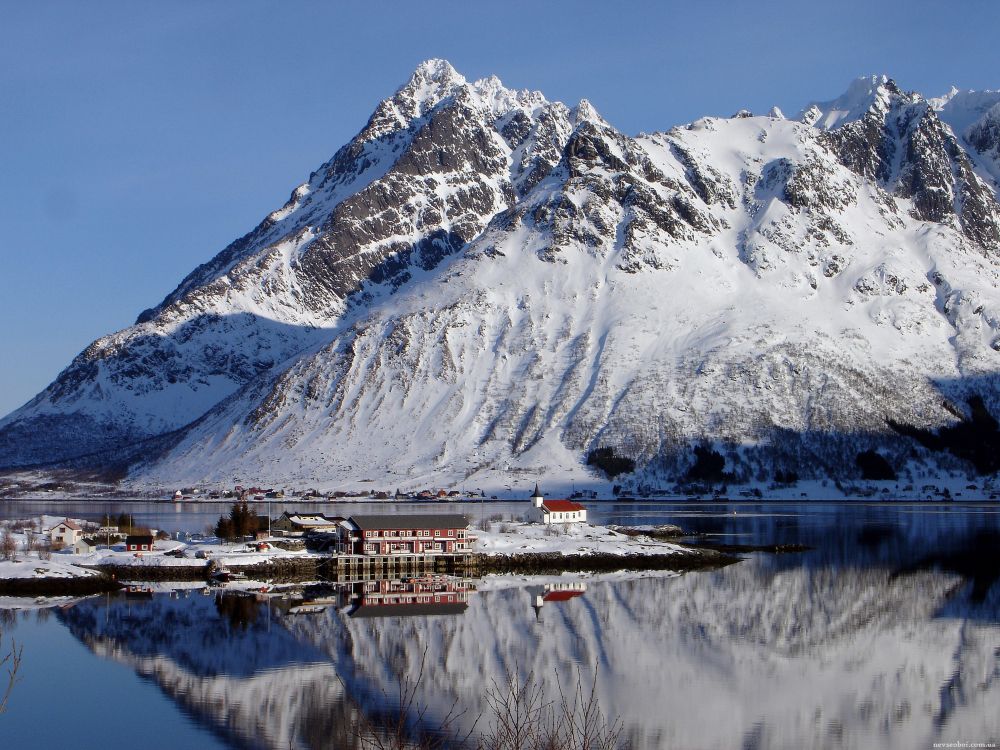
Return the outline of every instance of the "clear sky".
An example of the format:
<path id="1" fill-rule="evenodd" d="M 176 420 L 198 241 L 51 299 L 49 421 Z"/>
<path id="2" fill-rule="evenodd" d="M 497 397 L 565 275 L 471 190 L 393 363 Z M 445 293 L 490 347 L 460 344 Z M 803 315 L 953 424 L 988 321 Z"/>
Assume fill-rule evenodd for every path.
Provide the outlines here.
<path id="1" fill-rule="evenodd" d="M 710 114 L 727 116 L 743 107 L 762 112 L 776 104 L 791 116 L 809 101 L 834 98 L 858 75 L 888 72 L 903 88 L 937 96 L 950 88 L 1000 88 L 1000 3 L 993 1 L 833 0 L 824 3 L 691 0 L 684 2 L 602 2 L 542 0 L 381 2 L 231 1 L 116 2 L 39 0 L 3 3 L 0 29 L 0 416 L 29 400 L 95 338 L 131 324 L 140 311 L 159 302 L 185 275 L 282 204 L 295 186 L 362 127 L 378 101 L 392 93 L 424 58 L 445 57 L 470 80 L 495 73 L 510 87 L 540 89 L 548 98 L 573 104 L 586 96 L 609 121 L 627 133 L 660 130 Z"/>

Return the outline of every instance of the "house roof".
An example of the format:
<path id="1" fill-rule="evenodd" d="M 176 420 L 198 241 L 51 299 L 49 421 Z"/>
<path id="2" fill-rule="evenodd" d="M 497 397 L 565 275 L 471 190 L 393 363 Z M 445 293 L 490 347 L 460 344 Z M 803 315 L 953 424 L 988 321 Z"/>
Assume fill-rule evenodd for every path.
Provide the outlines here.
<path id="1" fill-rule="evenodd" d="M 56 528 L 59 526 L 65 526 L 70 529 L 80 531 L 82 531 L 82 527 L 70 519 L 66 518 L 64 520 L 52 527 L 52 529 Z"/>
<path id="2" fill-rule="evenodd" d="M 404 530 L 417 529 L 447 529 L 452 528 L 465 529 L 468 525 L 468 519 L 462 514 L 414 514 L 412 515 L 363 515 L 351 516 L 350 520 L 361 530 L 384 529 Z"/>
<path id="3" fill-rule="evenodd" d="M 459 615 L 464 613 L 469 606 L 465 603 L 420 603 L 418 604 L 411 604 L 361 605 L 349 612 L 349 616 L 362 618 L 375 617 L 395 617 L 441 615 Z"/>
<path id="4" fill-rule="evenodd" d="M 281 516 L 285 518 L 292 524 L 304 527 L 327 527 L 337 525 L 343 518 L 341 517 L 328 517 L 323 514 L 311 513 L 300 513 L 296 511 L 285 511 Z"/>
<path id="5" fill-rule="evenodd" d="M 548 602 L 569 600 L 575 597 L 580 596 L 585 592 L 582 591 L 555 591 L 544 594 L 543 601 Z"/>
<path id="6" fill-rule="evenodd" d="M 152 543 L 154 538 L 152 535 L 127 535 L 126 538 L 126 544 L 133 543 Z"/>
<path id="7" fill-rule="evenodd" d="M 336 526 L 340 521 L 324 517 L 310 516 L 290 516 L 289 521 L 294 524 L 299 526 L 316 528 L 321 527 L 329 527 Z"/>
<path id="8" fill-rule="evenodd" d="M 542 507 L 551 512 L 570 512 L 586 510 L 585 506 L 575 502 L 567 500 L 557 499 L 559 500 L 543 500 Z"/>

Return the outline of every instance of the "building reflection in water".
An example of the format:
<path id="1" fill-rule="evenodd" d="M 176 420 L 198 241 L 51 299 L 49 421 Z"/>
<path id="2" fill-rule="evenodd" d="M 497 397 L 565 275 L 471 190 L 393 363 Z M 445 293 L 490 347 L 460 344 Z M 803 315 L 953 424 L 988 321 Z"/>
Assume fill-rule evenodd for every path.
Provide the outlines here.
<path id="1" fill-rule="evenodd" d="M 571 580 L 571 581 L 547 583 L 543 585 L 529 586 L 526 589 L 532 599 L 532 606 L 535 611 L 537 620 L 541 618 L 542 608 L 548 603 L 555 603 L 566 602 L 583 595 L 587 589 L 586 583 L 581 580 Z"/>
<path id="2" fill-rule="evenodd" d="M 312 614 L 322 612 L 332 607 L 344 611 L 348 616 L 361 618 L 378 617 L 420 617 L 444 615 L 461 615 L 467 610 L 469 598 L 476 590 L 474 582 L 469 579 L 440 576 L 424 576 L 408 578 L 359 581 L 348 584 L 336 584 L 311 594 L 288 609 L 289 614 Z"/>

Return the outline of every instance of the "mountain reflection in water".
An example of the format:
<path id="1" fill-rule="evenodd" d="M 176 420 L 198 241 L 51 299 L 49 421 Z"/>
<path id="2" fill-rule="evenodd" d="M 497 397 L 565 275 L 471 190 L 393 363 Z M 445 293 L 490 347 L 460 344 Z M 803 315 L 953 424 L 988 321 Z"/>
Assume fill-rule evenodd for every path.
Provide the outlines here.
<path id="1" fill-rule="evenodd" d="M 510 673 L 542 682 L 550 698 L 580 678 L 588 685 L 597 673 L 597 696 L 605 713 L 620 716 L 635 748 L 756 747 L 929 747 L 935 742 L 996 740 L 1000 734 L 1000 591 L 997 581 L 997 513 L 992 511 L 892 508 L 875 512 L 703 518 L 714 534 L 812 546 L 810 553 L 754 556 L 714 573 L 489 578 L 479 581 L 385 581 L 310 588 L 293 597 L 190 591 L 136 599 L 122 595 L 87 599 L 57 615 L 96 654 L 125 663 L 156 682 L 166 694 L 241 748 L 351 748 L 350 727 L 360 712 L 376 720 L 392 715 L 400 682 L 419 679 L 416 697 L 432 726 L 458 703 L 467 727 L 486 711 L 485 694 L 494 681 L 502 684 Z"/>

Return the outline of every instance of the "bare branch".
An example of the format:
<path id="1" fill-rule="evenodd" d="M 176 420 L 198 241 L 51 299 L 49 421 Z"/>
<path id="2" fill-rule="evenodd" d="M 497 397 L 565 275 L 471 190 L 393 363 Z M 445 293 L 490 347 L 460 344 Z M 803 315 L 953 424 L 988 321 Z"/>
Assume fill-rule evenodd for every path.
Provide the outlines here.
<path id="1" fill-rule="evenodd" d="M 7 672 L 8 678 L 6 688 L 0 700 L 0 714 L 4 713 L 10 696 L 14 686 L 18 680 L 17 675 L 22 662 L 23 646 L 18 647 L 16 643 L 11 639 L 11 651 L 0 660 L 0 668 L 5 668 Z"/>

